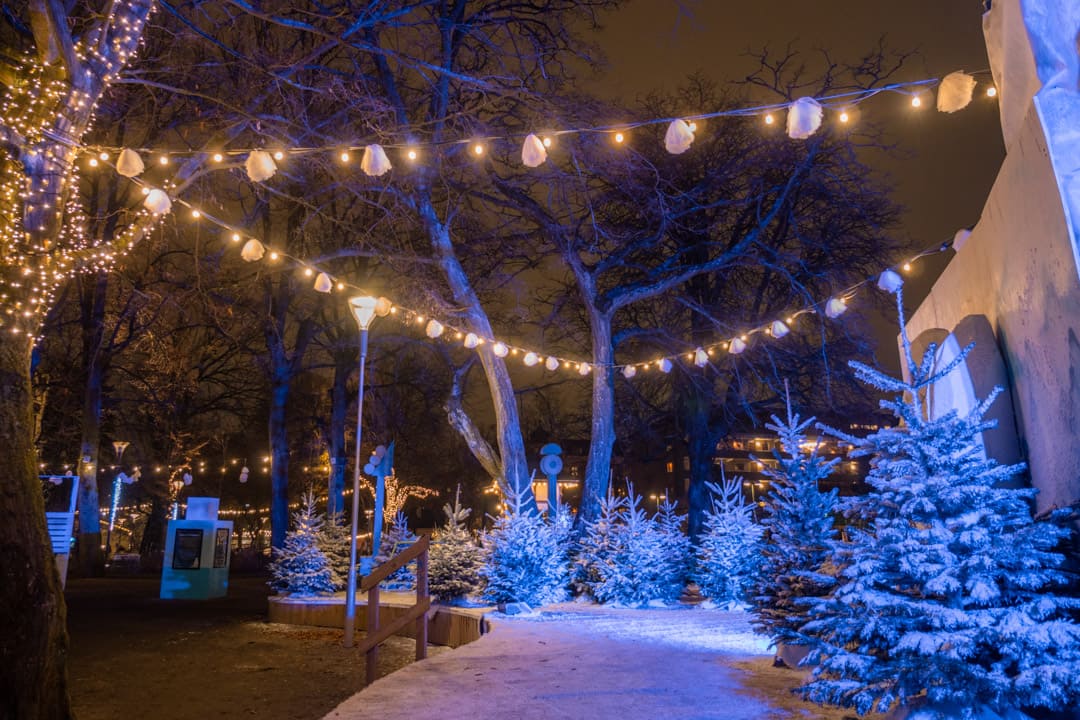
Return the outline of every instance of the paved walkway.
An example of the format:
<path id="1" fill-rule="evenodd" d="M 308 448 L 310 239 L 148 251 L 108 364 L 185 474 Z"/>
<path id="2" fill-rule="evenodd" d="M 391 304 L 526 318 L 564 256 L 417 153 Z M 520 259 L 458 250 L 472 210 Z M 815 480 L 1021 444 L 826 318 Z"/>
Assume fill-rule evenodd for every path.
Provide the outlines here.
<path id="1" fill-rule="evenodd" d="M 564 603 L 532 617 L 516 618 L 492 615 L 492 630 L 478 641 L 405 668 L 379 680 L 337 707 L 323 720 L 474 720 L 649 719 L 666 718 L 746 720 L 768 718 L 842 718 L 842 713 L 824 711 L 791 697 L 790 689 L 800 682 L 797 672 L 773 669 L 763 639 L 752 634 L 745 614 L 696 609 L 619 610 Z"/>

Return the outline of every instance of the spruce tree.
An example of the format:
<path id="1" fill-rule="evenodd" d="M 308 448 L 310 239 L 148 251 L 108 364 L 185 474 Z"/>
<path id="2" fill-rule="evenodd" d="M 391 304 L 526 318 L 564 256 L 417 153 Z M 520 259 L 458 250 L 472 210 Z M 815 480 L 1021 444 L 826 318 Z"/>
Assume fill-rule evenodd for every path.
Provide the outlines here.
<path id="1" fill-rule="evenodd" d="M 346 588 L 350 562 L 350 540 L 349 535 L 351 527 L 345 519 L 344 514 L 339 512 L 327 518 L 323 525 L 318 537 L 318 544 L 319 548 L 327 558 L 331 572 L 331 579 L 336 591 Z"/>
<path id="2" fill-rule="evenodd" d="M 660 504 L 656 517 L 657 526 L 660 533 L 661 552 L 665 560 L 665 583 L 669 589 L 665 596 L 673 601 L 682 596 L 692 571 L 693 557 L 691 542 L 687 533 L 687 515 L 677 513 L 677 502 L 666 499 Z"/>
<path id="3" fill-rule="evenodd" d="M 753 506 L 746 503 L 742 491 L 742 477 L 722 478 L 721 484 L 707 483 L 712 495 L 712 508 L 705 513 L 704 529 L 698 546 L 696 579 L 703 595 L 718 603 L 731 605 L 744 603 L 760 565 L 760 546 L 761 526 L 753 520 Z"/>
<path id="4" fill-rule="evenodd" d="M 798 414 L 793 414 L 789 397 L 785 422 L 774 416 L 767 428 L 777 433 L 781 448 L 773 453 L 778 465 L 776 469 L 767 466 L 765 473 L 771 480 L 770 492 L 766 495 L 761 546 L 762 564 L 751 594 L 755 629 L 770 636 L 776 644 L 800 645 L 806 643 L 797 630 L 807 621 L 807 598 L 826 596 L 835 582 L 835 569 L 831 561 L 835 536 L 834 517 L 838 504 L 837 489 L 822 493 L 818 484 L 828 477 L 839 458 L 827 461 L 820 456 L 816 446 L 809 451 L 805 451 L 806 431 L 816 419 L 801 420 Z"/>
<path id="5" fill-rule="evenodd" d="M 1036 491 L 1011 486 L 1022 471 L 1021 465 L 1002 465 L 985 456 L 979 435 L 994 424 L 983 419 L 997 392 L 963 416 L 955 411 L 933 418 L 923 403 L 929 389 L 963 364 L 971 346 L 943 368 L 935 369 L 933 345 L 916 365 L 904 327 L 901 293 L 896 293 L 904 352 L 912 379 L 900 381 L 860 363 L 851 363 L 859 379 L 895 397 L 881 402 L 903 423 L 860 438 L 830 431 L 856 447 L 851 455 L 872 457 L 867 483 L 873 488 L 862 505 L 867 530 L 856 533 L 844 556 L 846 562 L 832 597 L 812 601 L 812 619 L 802 630 L 817 643 L 810 657 L 820 662 L 803 693 L 811 699 L 855 708 L 859 713 L 885 710 L 896 704 L 918 706 L 922 718 L 989 717 L 989 712 L 1017 714 L 1022 708 L 1071 709 L 1080 704 L 1080 629 L 1068 616 L 1078 602 L 1054 594 L 1065 580 L 1059 569 L 1064 557 L 1054 550 L 1067 533 L 1060 525 L 1033 522 L 1030 503 Z"/>
<path id="6" fill-rule="evenodd" d="M 564 513 L 558 511 L 550 521 L 526 506 L 514 493 L 504 493 L 505 512 L 496 519 L 493 529 L 483 536 L 484 564 L 480 571 L 485 583 L 483 595 L 488 601 L 500 603 L 521 602 L 537 607 L 565 599 L 569 572 L 567 534 Z"/>
<path id="7" fill-rule="evenodd" d="M 333 592 L 334 588 L 331 571 L 326 557 L 318 546 L 318 537 L 322 524 L 322 517 L 316 512 L 314 496 L 308 492 L 301 508 L 293 514 L 294 528 L 286 534 L 283 548 L 273 550 L 273 559 L 270 565 L 271 579 L 268 583 L 271 587 L 294 596 L 301 597 Z"/>
<path id="8" fill-rule="evenodd" d="M 386 562 L 404 550 L 418 539 L 409 528 L 405 514 L 400 511 L 395 514 L 392 521 L 382 534 L 379 551 L 375 558 L 376 565 Z M 383 587 L 392 590 L 409 590 L 416 586 L 415 561 L 407 564 L 392 574 L 383 581 Z"/>
<path id="9" fill-rule="evenodd" d="M 429 553 L 430 592 L 446 603 L 454 603 L 479 590 L 482 580 L 480 573 L 483 557 L 478 543 L 466 524 L 471 510 L 460 505 L 460 485 L 452 507 L 449 503 L 444 506 L 447 523 L 436 531 Z"/>

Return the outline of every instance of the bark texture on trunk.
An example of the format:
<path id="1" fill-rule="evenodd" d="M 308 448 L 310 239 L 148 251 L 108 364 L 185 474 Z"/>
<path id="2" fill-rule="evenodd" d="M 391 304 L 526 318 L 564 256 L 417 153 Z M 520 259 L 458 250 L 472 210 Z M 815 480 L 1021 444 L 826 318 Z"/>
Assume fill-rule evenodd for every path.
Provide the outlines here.
<path id="1" fill-rule="evenodd" d="M 614 418 L 615 404 L 614 369 L 612 365 L 614 354 L 610 316 L 589 305 L 590 326 L 594 364 L 593 370 L 592 417 L 589 454 L 586 467 L 579 519 L 589 522 L 599 517 L 600 503 L 607 495 L 609 490 L 615 430 Z"/>
<path id="2" fill-rule="evenodd" d="M 344 495 L 348 454 L 346 444 L 346 422 L 348 407 L 351 397 L 347 387 L 348 378 L 357 363 L 355 354 L 340 351 L 335 354 L 335 363 L 333 381 L 331 392 L 331 419 L 327 441 L 330 466 L 327 513 L 329 518 L 345 512 Z"/>
<path id="3" fill-rule="evenodd" d="M 5 338 L 0 344 L 0 445 L 3 449 L 5 478 L 0 484 L 0 665 L 0 718 L 47 719 L 70 717 L 66 662 L 67 654 L 66 609 L 46 527 L 44 501 L 36 467 L 36 455 L 32 440 L 34 423 L 30 374 L 30 341 L 25 335 Z"/>
<path id="4" fill-rule="evenodd" d="M 689 458 L 688 523 L 688 532 L 695 545 L 703 529 L 705 513 L 711 508 L 711 494 L 706 484 L 713 482 L 717 474 L 715 468 L 716 446 L 718 439 L 724 434 L 721 428 L 710 426 L 710 403 L 708 398 L 694 395 L 684 398 L 686 420 L 687 442 L 687 453 Z"/>
<path id="5" fill-rule="evenodd" d="M 271 403 L 269 415 L 269 435 L 271 451 L 271 548 L 282 548 L 289 523 L 288 490 L 288 474 L 289 452 L 286 419 L 286 413 L 290 387 L 290 378 L 275 378 L 271 391 Z"/>

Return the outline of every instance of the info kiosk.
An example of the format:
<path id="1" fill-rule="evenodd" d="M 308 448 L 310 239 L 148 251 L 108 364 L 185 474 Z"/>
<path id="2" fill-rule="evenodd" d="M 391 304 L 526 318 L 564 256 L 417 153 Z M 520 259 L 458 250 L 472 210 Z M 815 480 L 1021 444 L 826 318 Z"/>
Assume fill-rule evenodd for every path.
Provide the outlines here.
<path id="1" fill-rule="evenodd" d="M 219 498 L 189 497 L 187 503 L 186 517 L 181 520 L 169 520 L 160 593 L 161 599 L 206 599 L 226 596 L 230 558 L 230 544 L 233 527 L 232 521 L 218 521 Z"/>

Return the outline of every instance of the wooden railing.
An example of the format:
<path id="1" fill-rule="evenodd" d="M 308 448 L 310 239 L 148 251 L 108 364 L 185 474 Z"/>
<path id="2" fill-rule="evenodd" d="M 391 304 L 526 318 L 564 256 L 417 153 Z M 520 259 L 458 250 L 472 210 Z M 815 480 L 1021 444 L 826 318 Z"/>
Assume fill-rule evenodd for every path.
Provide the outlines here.
<path id="1" fill-rule="evenodd" d="M 415 622 L 416 660 L 423 660 L 426 656 L 428 628 L 427 614 L 431 606 L 428 585 L 428 555 L 431 536 L 423 535 L 408 548 L 374 569 L 371 573 L 361 579 L 359 592 L 367 592 L 367 611 L 366 636 L 359 649 L 366 654 L 366 681 L 369 685 L 375 680 L 379 645 L 407 626 L 409 622 Z M 414 559 L 417 561 L 416 580 L 416 603 L 402 615 L 383 627 L 379 626 L 379 583 Z"/>

